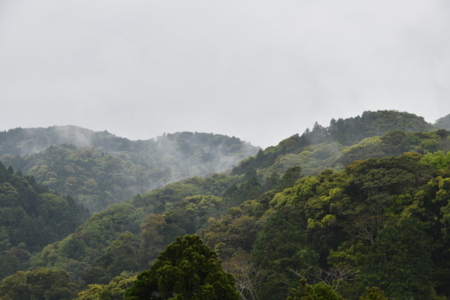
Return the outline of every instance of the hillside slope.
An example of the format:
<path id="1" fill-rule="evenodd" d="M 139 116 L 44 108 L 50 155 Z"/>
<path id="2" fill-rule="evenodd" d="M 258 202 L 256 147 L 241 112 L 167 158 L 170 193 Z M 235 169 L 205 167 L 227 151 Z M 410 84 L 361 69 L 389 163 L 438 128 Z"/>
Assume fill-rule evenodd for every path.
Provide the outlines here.
<path id="1" fill-rule="evenodd" d="M 161 251 L 178 236 L 195 233 L 202 236 L 207 245 L 219 252 L 224 268 L 236 277 L 239 291 L 244 299 L 286 299 L 301 277 L 312 285 L 318 282 L 329 285 L 347 299 L 359 299 L 367 287 L 378 286 L 392 299 L 443 299 L 450 296 L 450 291 L 447 286 L 449 265 L 448 238 L 450 179 L 450 131 L 434 129 L 420 117 L 406 113 L 384 111 L 364 113 L 364 123 L 361 117 L 338 121 L 346 129 L 330 130 L 336 126 L 324 128 L 319 125 L 299 136 L 294 136 L 243 161 L 232 172 L 185 179 L 131 198 L 93 215 L 72 234 L 47 246 L 30 259 L 31 271 L 43 267 L 62 270 L 89 295 L 123 295 L 122 282 L 129 284 L 133 274 L 146 269 Z M 1 283 L 0 289 L 6 291 L 6 283 Z M 394 255 L 386 256 L 386 250 Z"/>
<path id="2" fill-rule="evenodd" d="M 135 194 L 143 193 L 151 189 L 164 186 L 165 184 L 193 176 L 203 176 L 210 173 L 224 171 L 236 165 L 243 159 L 256 153 L 258 148 L 236 138 L 215 134 L 181 132 L 162 136 L 155 140 L 135 141 L 117 137 L 106 132 L 96 132 L 72 126 L 28 129 L 15 129 L 0 133 L 0 161 L 36 178 L 40 182 L 63 195 L 70 195 L 96 213 L 110 204 L 121 202 Z"/>

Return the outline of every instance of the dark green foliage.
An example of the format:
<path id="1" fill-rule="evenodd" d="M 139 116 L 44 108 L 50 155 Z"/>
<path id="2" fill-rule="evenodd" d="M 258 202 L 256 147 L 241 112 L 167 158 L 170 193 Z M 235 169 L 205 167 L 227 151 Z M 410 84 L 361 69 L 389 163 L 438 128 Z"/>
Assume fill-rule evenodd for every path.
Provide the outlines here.
<path id="1" fill-rule="evenodd" d="M 287 188 L 293 186 L 298 179 L 300 179 L 301 175 L 301 168 L 300 166 L 296 166 L 288 169 L 282 177 L 281 180 L 281 188 Z"/>
<path id="2" fill-rule="evenodd" d="M 86 281 L 87 284 L 98 283 L 107 284 L 110 280 L 124 272 L 137 272 L 147 265 L 140 266 L 138 256 L 141 255 L 140 248 L 141 240 L 135 235 L 129 232 L 125 232 L 110 244 L 106 252 L 95 261 L 92 267 L 84 269 L 81 275 L 82 279 Z"/>
<path id="3" fill-rule="evenodd" d="M 264 183 L 261 188 L 263 192 L 278 188 L 281 180 L 279 175 L 277 172 L 273 172 L 271 175 L 266 177 Z"/>
<path id="4" fill-rule="evenodd" d="M 287 295 L 297 280 L 295 272 L 311 269 L 317 265 L 318 256 L 306 243 L 306 221 L 297 207 L 287 206 L 279 210 L 265 221 L 263 228 L 259 232 L 255 242 L 253 252 L 256 263 L 268 271 L 266 277 L 267 283 L 262 287 L 261 296 L 264 299 L 276 299 L 283 295 Z"/>
<path id="5" fill-rule="evenodd" d="M 230 203 L 234 205 L 238 205 L 244 201 L 258 198 L 262 191 L 261 185 L 255 175 L 252 177 L 248 178 L 248 180 L 242 183 L 238 186 L 235 185 L 224 191 L 223 196 L 224 198 L 229 199 Z"/>
<path id="6" fill-rule="evenodd" d="M 13 274 L 17 271 L 26 269 L 31 252 L 39 251 L 46 245 L 63 238 L 76 229 L 84 220 L 87 216 L 87 212 L 84 208 L 77 204 L 69 197 L 65 199 L 49 192 L 48 188 L 39 184 L 31 177 L 23 177 L 18 173 L 13 173 L 12 168 L 6 169 L 0 162 L 0 278 Z"/>
<path id="7" fill-rule="evenodd" d="M 141 271 L 171 242 L 178 236 L 195 232 L 204 226 L 210 216 L 217 216 L 226 211 L 229 206 L 222 197 L 217 197 L 237 179 L 218 174 L 205 178 L 190 178 L 180 182 L 169 184 L 165 188 L 154 190 L 144 195 L 138 195 L 128 201 L 113 205 L 101 212 L 93 215 L 73 234 L 61 241 L 47 246 L 38 254 L 33 262 L 33 266 L 46 266 L 56 268 L 62 268 L 68 270 L 72 279 L 82 276 L 89 282 L 95 283 L 105 283 L 115 276 L 120 275 L 121 271 Z M 111 245 L 122 245 L 124 237 L 128 238 L 125 246 L 117 248 L 112 252 Z M 72 268 L 75 263 L 81 267 Z M 164 216 L 154 214 L 160 214 L 166 211 Z M 82 270 L 87 267 L 86 271 Z"/>
<path id="8" fill-rule="evenodd" d="M 177 299 L 216 300 L 239 299 L 234 280 L 232 276 L 224 272 L 221 266 L 217 254 L 204 245 L 198 236 L 191 235 L 187 235 L 178 239 L 167 247 L 165 251 L 161 252 L 156 262 L 151 266 L 150 270 L 140 273 L 133 285 L 126 293 L 125 299 L 133 300 L 144 299 Z"/>
<path id="9" fill-rule="evenodd" d="M 432 253 L 435 245 L 430 237 L 426 234 L 424 225 L 415 220 L 404 220 L 400 224 L 385 228 L 380 232 L 363 263 L 361 276 L 362 283 L 367 286 L 371 285 L 375 285 L 379 287 L 392 297 L 400 299 L 430 299 L 432 294 L 431 285 L 432 287 L 431 276 L 433 269 Z"/>
<path id="10" fill-rule="evenodd" d="M 373 287 L 371 288 L 366 288 L 366 290 L 364 294 L 360 297 L 360 300 L 389 300 L 384 296 L 384 292 L 378 288 L 377 287 Z"/>
<path id="11" fill-rule="evenodd" d="M 359 117 L 346 119 L 332 120 L 328 129 L 328 133 L 334 140 L 346 145 L 350 145 L 365 138 L 373 136 L 381 135 L 391 130 L 397 129 L 402 131 L 411 132 L 432 130 L 433 126 L 429 123 L 425 122 L 423 118 L 406 112 L 390 111 L 378 111 L 376 112 L 366 111 Z"/>

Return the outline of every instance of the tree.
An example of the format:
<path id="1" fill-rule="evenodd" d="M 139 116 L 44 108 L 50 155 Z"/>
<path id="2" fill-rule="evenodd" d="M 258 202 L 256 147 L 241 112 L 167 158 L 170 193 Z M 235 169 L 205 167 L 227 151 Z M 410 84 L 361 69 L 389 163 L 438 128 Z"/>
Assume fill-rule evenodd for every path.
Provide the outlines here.
<path id="1" fill-rule="evenodd" d="M 294 186 L 295 182 L 299 179 L 301 178 L 301 171 L 302 171 L 300 166 L 296 166 L 289 168 L 282 177 L 281 180 L 281 182 L 282 188 L 286 188 Z"/>
<path id="2" fill-rule="evenodd" d="M 366 292 L 360 297 L 360 300 L 386 300 L 388 299 L 384 296 L 384 292 L 378 288 L 376 287 L 372 287 L 370 288 L 366 288 Z"/>
<path id="3" fill-rule="evenodd" d="M 387 297 L 402 299 L 432 299 L 433 292 L 433 283 L 431 279 L 434 271 L 433 267 L 432 254 L 436 246 L 426 232 L 425 225 L 414 219 L 407 219 L 398 224 L 386 228 L 381 231 L 371 247 L 361 268 L 361 274 L 359 275 L 362 280 L 362 286 L 367 286 L 376 285 L 386 292 Z"/>
<path id="4" fill-rule="evenodd" d="M 194 235 L 186 235 L 183 237 L 178 237 L 176 241 L 167 246 L 166 250 L 160 253 L 156 262 L 152 265 L 150 269 L 139 274 L 132 287 L 127 290 L 125 299 L 130 300 L 150 299 L 159 300 L 166 299 L 189 300 L 215 300 L 213 299 L 230 300 L 239 299 L 234 278 L 223 270 L 220 264 L 217 253 L 208 248 L 199 237 Z"/>
<path id="5" fill-rule="evenodd" d="M 7 277 L 0 282 L 0 299 L 37 299 L 60 300 L 65 300 L 74 299 L 76 296 L 77 284 L 69 282 L 69 276 L 67 272 L 63 270 L 53 270 L 45 268 L 40 268 L 35 270 L 24 272 L 20 271 L 13 275 Z"/>
<path id="6" fill-rule="evenodd" d="M 240 294 L 241 300 L 259 300 L 258 292 L 263 278 L 263 274 L 264 270 L 256 265 L 254 261 L 252 255 L 244 252 L 240 252 L 224 262 L 223 265 L 226 271 L 230 272 L 236 280 L 237 287 Z"/>
<path id="7" fill-rule="evenodd" d="M 308 271 L 316 267 L 318 262 L 318 256 L 313 249 L 310 248 L 307 243 L 305 228 L 306 221 L 302 211 L 297 207 L 287 205 L 268 217 L 264 222 L 263 228 L 259 231 L 254 245 L 253 254 L 258 267 L 266 269 L 264 283 L 261 287 L 260 296 L 261 299 L 270 300 L 280 299 L 283 294 L 288 295 L 292 287 L 294 287 L 298 278 L 295 273 L 300 270 L 304 271 Z"/>
<path id="8" fill-rule="evenodd" d="M 299 286 L 292 290 L 294 296 L 287 299 L 290 300 L 344 300 L 341 295 L 334 291 L 332 287 L 328 285 L 323 282 L 319 282 L 312 286 L 307 284 L 306 279 L 302 278 L 304 279 L 299 280 Z"/>

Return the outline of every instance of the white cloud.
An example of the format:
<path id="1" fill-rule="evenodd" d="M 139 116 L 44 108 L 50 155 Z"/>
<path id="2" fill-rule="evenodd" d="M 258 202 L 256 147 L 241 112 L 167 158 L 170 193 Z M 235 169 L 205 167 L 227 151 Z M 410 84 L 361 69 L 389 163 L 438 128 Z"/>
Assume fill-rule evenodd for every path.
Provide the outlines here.
<path id="1" fill-rule="evenodd" d="M 449 91 L 450 71 L 449 4 L 445 0 L 321 1 L 161 1 L 117 1 L 4 0 L 0 6 L 0 99 L 5 110 L 0 129 L 72 124 L 98 130 L 104 130 L 133 139 L 154 137 L 164 132 L 185 131 L 213 132 L 237 136 L 258 145 L 269 146 L 292 134 L 303 131 L 317 120 L 326 126 L 331 118 L 355 116 L 365 110 L 394 109 L 420 114 L 430 122 L 450 112 Z"/>

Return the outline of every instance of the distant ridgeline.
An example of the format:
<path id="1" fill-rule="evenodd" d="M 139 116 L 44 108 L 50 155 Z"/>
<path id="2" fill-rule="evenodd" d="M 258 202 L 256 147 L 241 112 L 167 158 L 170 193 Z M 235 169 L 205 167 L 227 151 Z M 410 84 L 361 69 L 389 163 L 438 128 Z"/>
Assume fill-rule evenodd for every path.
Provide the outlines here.
<path id="1" fill-rule="evenodd" d="M 443 129 L 450 130 L 450 114 L 446 116 L 438 119 L 435 123 L 434 126 L 439 129 Z"/>
<path id="2" fill-rule="evenodd" d="M 442 300 L 450 297 L 449 275 L 450 261 L 450 133 L 445 126 L 448 115 L 433 125 L 412 114 L 393 111 L 364 112 L 361 117 L 333 121 L 325 128 L 316 124 L 313 129 L 287 139 L 244 160 L 232 172 L 189 178 L 134 196 L 92 215 L 81 225 L 73 229 L 86 214 L 70 197 L 64 199 L 52 194 L 32 177 L 26 177 L 0 165 L 0 277 L 14 274 L 0 281 L 0 299 L 74 299 L 78 293 L 78 300 L 97 299 L 125 299 L 126 289 L 143 278 L 138 273 L 148 269 L 162 251 L 180 235 L 196 234 L 221 257 L 223 269 L 236 279 L 237 290 L 243 299 L 281 300 L 286 299 L 346 299 L 350 300 L 385 299 L 401 299 Z M 88 203 L 121 194 L 120 187 L 139 186 L 141 178 L 147 178 L 144 152 L 106 148 L 60 145 L 46 148 L 38 153 L 23 156 L 3 155 L 6 161 L 29 167 L 23 169 L 50 185 L 58 183 Z M 214 141 L 216 136 L 183 133 L 170 136 L 176 141 L 182 137 L 205 138 Z M 182 262 L 184 269 L 196 268 L 196 260 Z M 172 267 L 163 267 L 161 273 L 171 274 Z M 61 216 L 76 215 L 63 224 Z M 36 240 L 38 227 L 43 241 Z M 194 154 L 196 148 L 187 142 Z"/>
<path id="3" fill-rule="evenodd" d="M 154 140 L 133 141 L 115 136 L 107 132 L 95 132 L 73 126 L 57 126 L 48 128 L 23 129 L 19 128 L 0 133 L 0 160 L 7 166 L 11 165 L 15 170 L 20 170 L 25 174 L 34 176 L 37 180 L 63 195 L 70 195 L 94 212 L 98 211 L 113 203 L 121 202 L 135 194 L 144 192 L 187 177 L 206 175 L 210 173 L 224 171 L 238 164 L 242 159 L 255 154 L 259 148 L 234 137 L 215 134 L 183 132 L 165 135 Z"/>
<path id="4" fill-rule="evenodd" d="M 417 151 L 421 153 L 434 150 L 431 144 L 438 142 L 436 135 L 430 134 L 427 139 L 431 141 L 416 144 L 413 140 L 419 141 L 411 132 L 430 132 L 440 128 L 450 128 L 450 121 L 438 121 L 440 125 L 436 127 L 428 123 L 421 117 L 406 112 L 390 111 L 366 111 L 360 116 L 352 118 L 336 120 L 332 119 L 328 127 L 323 127 L 316 122 L 312 130 L 307 129 L 301 136 L 297 134 L 280 142 L 277 146 L 269 147 L 264 150 L 260 150 L 258 154 L 245 160 L 232 170 L 232 174 L 243 174 L 252 169 L 258 170 L 258 174 L 267 175 L 273 172 L 281 173 L 293 166 L 300 165 L 305 174 L 317 174 L 327 168 L 339 169 L 356 159 L 368 158 L 373 157 L 378 158 L 390 155 L 398 155 L 406 151 Z M 405 135 L 412 139 L 408 144 L 409 148 L 398 148 L 396 143 Z M 367 151 L 375 147 L 378 151 L 358 156 L 354 156 L 355 151 Z M 379 136 L 393 130 L 397 130 L 381 140 Z M 450 115 L 439 120 L 450 120 Z M 427 137 L 426 133 L 420 137 Z M 395 134 L 400 135 L 395 139 Z M 449 124 L 449 126 L 445 127 L 444 124 Z M 379 145 L 383 146 L 380 150 Z"/>

